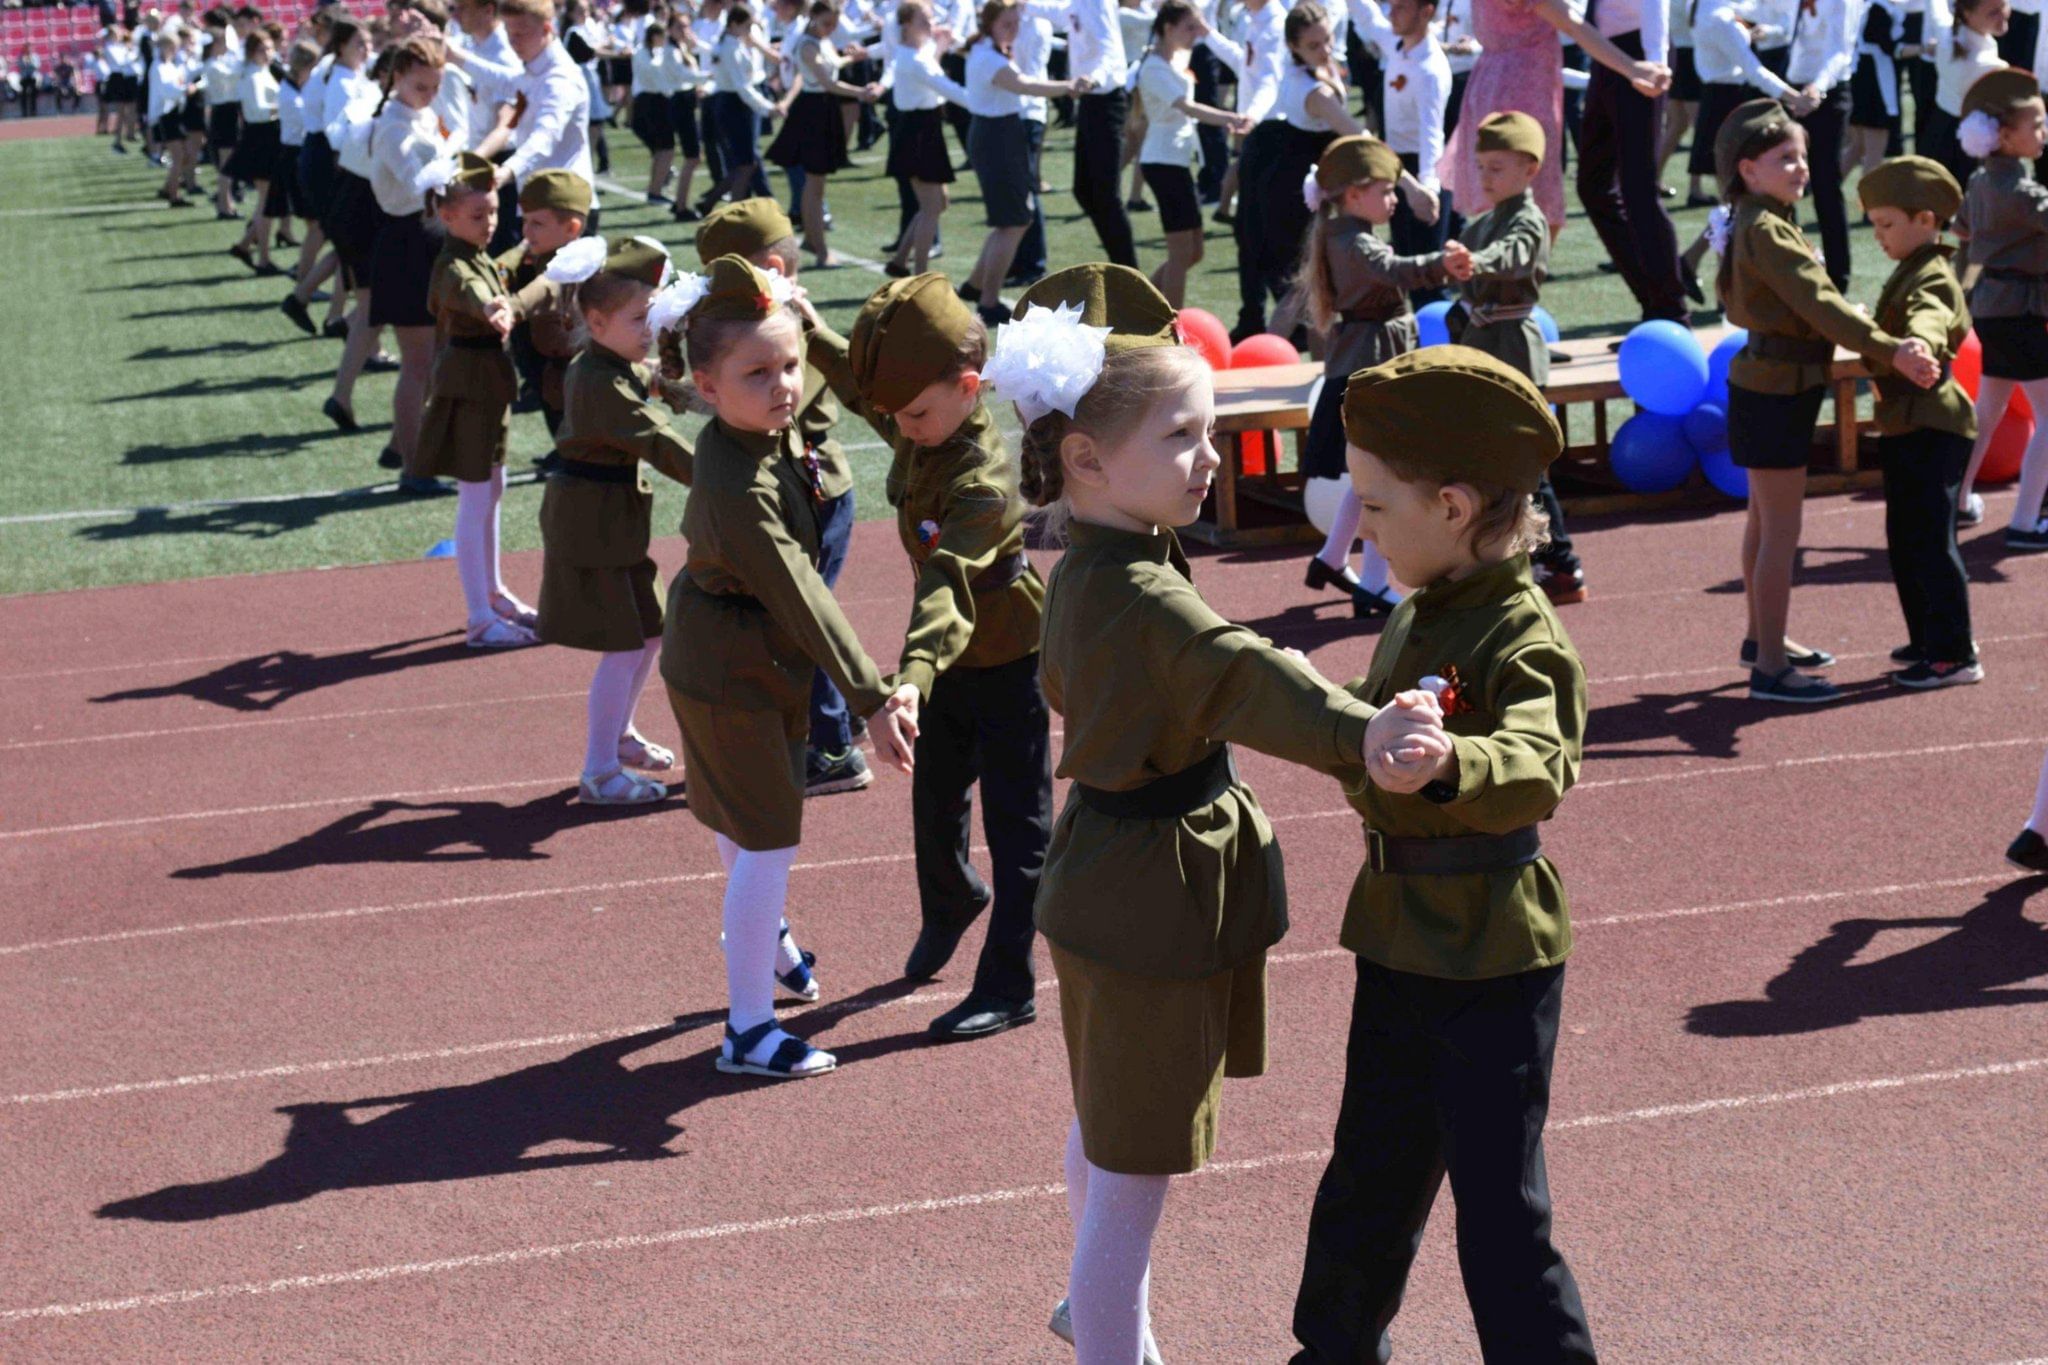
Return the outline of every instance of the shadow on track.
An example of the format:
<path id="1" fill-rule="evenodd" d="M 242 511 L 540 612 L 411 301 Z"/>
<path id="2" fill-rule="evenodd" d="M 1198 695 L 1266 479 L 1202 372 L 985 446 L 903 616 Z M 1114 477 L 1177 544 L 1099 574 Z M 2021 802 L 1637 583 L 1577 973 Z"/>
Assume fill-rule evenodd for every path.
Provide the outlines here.
<path id="1" fill-rule="evenodd" d="M 239 712 L 266 712 L 296 698 L 321 689 L 411 669 L 481 657 L 488 652 L 469 649 L 459 629 L 353 650 L 321 655 L 279 650 L 227 663 L 205 673 L 178 682 L 125 689 L 90 698 L 96 704 L 183 696 Z"/>

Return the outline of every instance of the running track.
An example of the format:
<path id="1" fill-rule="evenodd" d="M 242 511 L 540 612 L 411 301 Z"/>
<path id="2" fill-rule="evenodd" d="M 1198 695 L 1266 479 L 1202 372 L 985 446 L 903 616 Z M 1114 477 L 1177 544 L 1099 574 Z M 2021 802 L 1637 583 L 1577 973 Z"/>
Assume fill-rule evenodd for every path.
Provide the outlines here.
<path id="1" fill-rule="evenodd" d="M 0 1028 L 0 1360 L 1060 1361 L 1043 1319 L 1063 1287 L 1069 1240 L 1058 1170 L 1068 1091 L 1048 972 L 1041 1025 L 968 1047 L 925 1047 L 922 1026 L 965 986 L 959 971 L 912 994 L 894 977 L 915 928 L 905 781 L 812 803 L 791 918 L 820 959 L 827 1003 L 792 1017 L 844 1065 L 808 1084 L 733 1083 L 710 1068 L 722 996 L 715 852 L 682 809 L 596 814 L 571 802 L 588 659 L 562 650 L 471 657 L 453 633 L 453 567 L 420 563 L 0 600 Z M 1900 632 L 1883 564 L 1876 501 L 1812 502 L 1797 630 L 1841 653 L 1850 700 L 1820 713 L 1767 711 L 1738 699 L 1739 596 L 1729 589 L 1737 515 L 1589 525 L 1583 544 L 1598 596 L 1564 614 L 1593 677 L 1590 761 L 1548 837 L 1582 930 L 1569 981 L 1550 1147 L 1561 1242 L 1577 1269 L 1604 1354 L 1613 1361 L 2005 1361 L 2048 1354 L 2042 1200 L 2048 1181 L 2048 941 L 2038 881 L 2011 877 L 1997 856 L 2024 813 L 2047 736 L 2040 561 L 2000 559 L 1992 529 L 1969 546 L 1989 684 L 1939 696 L 1897 695 L 1875 680 Z M 1359 841 L 1332 782 L 1250 755 L 1245 770 L 1279 823 L 1298 910 L 1273 963 L 1273 1073 L 1230 1086 L 1218 1163 L 1176 1188 L 1158 1244 L 1154 1296 L 1159 1337 L 1173 1362 L 1281 1361 L 1306 1214 L 1336 1106 L 1351 967 L 1332 944 Z M 1304 592 L 1293 552 L 1202 557 L 1196 572 L 1218 608 L 1303 648 L 1334 679 L 1362 673 L 1371 647 L 1334 598 Z M 1443 1201 L 1395 1335 L 1402 1360 L 1474 1359 Z M 880 658 L 900 639 L 906 576 L 886 526 L 861 525 L 842 597 Z M 641 718 L 656 737 L 673 729 L 652 692 Z M 510 576 L 531 597 L 539 564 L 522 556 Z"/>

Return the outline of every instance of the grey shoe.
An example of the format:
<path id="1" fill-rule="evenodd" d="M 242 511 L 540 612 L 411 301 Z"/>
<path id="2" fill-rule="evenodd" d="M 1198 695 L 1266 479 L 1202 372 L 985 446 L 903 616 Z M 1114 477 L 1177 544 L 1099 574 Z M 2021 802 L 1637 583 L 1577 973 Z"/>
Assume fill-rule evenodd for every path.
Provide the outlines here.
<path id="1" fill-rule="evenodd" d="M 1069 1302 L 1064 1297 L 1056 1306 L 1048 1325 L 1051 1332 L 1071 1346 L 1075 1344 Z M 1143 1365 L 1164 1365 L 1148 1325 L 1143 1346 Z"/>

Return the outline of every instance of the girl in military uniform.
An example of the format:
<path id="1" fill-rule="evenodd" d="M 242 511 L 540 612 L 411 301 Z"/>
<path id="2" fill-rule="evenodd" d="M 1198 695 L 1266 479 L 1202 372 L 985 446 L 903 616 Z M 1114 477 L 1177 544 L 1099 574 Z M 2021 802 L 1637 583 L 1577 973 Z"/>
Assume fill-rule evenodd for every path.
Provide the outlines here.
<path id="1" fill-rule="evenodd" d="M 1341 137 L 1325 149 L 1303 191 L 1315 217 L 1303 241 L 1299 278 L 1310 326 L 1326 336 L 1325 379 L 1306 438 L 1302 472 L 1306 477 L 1343 480 L 1343 491 L 1324 548 L 1308 562 L 1306 585 L 1311 588 L 1342 587 L 1351 595 L 1354 618 L 1383 615 L 1399 602 L 1383 558 L 1370 542 L 1365 542 L 1357 572 L 1349 565 L 1358 534 L 1359 503 L 1345 473 L 1341 416 L 1344 382 L 1353 371 L 1415 349 L 1418 334 L 1409 294 L 1469 274 L 1471 256 L 1458 241 L 1427 255 L 1400 257 L 1373 230 L 1392 221 L 1405 168 L 1389 146 L 1366 135 Z"/>
<path id="2" fill-rule="evenodd" d="M 922 928 L 904 971 L 911 979 L 927 979 L 945 967 L 962 935 L 986 907 L 994 907 L 972 986 L 966 998 L 931 1024 L 942 1041 L 984 1037 L 1035 1018 L 1032 912 L 1052 817 L 1049 715 L 1038 677 L 1043 585 L 1025 553 L 1017 470 L 982 399 L 979 371 L 986 358 L 986 329 L 942 275 L 928 274 L 884 285 L 863 307 L 846 341 L 809 313 L 811 355 L 836 391 L 894 450 L 886 488 L 917 581 L 898 679 L 915 685 L 923 701 L 912 797 Z M 968 861 L 973 790 L 978 782 L 993 873 L 994 895 Z"/>
<path id="3" fill-rule="evenodd" d="M 1726 207 L 1715 211 L 1722 240 L 1717 288 L 1730 322 L 1748 329 L 1748 340 L 1730 365 L 1728 419 L 1731 457 L 1749 472 L 1749 507 L 1740 560 L 1750 619 L 1739 659 L 1750 671 L 1750 698 L 1797 704 L 1825 703 L 1839 695 L 1833 685 L 1802 670 L 1831 666 L 1833 655 L 1793 643 L 1787 635 L 1791 578 L 1800 536 L 1808 459 L 1836 345 L 1845 346 L 1925 388 L 1940 373 L 1922 340 L 1901 340 L 1852 307 L 1833 285 L 1793 218 L 1809 178 L 1804 131 L 1778 102 L 1760 98 L 1730 113 L 1716 138 L 1715 155 Z"/>
<path id="4" fill-rule="evenodd" d="M 722 916 L 730 1014 L 715 1065 L 720 1071 L 783 1079 L 815 1076 L 835 1067 L 836 1059 L 779 1029 L 773 1006 L 774 985 L 804 963 L 784 920 L 789 873 L 800 844 L 813 670 L 823 666 L 857 716 L 881 713 L 879 745 L 904 772 L 912 771 L 919 693 L 910 683 L 887 686 L 818 573 L 820 481 L 793 424 L 803 390 L 803 337 L 789 282 L 736 256 L 722 256 L 701 276 L 685 276 L 656 299 L 655 329 L 681 328 L 694 390 L 716 414 L 699 435 L 693 488 L 681 523 L 689 558 L 672 588 L 660 664 L 682 735 L 692 815 L 714 834 L 728 876 Z"/>
<path id="5" fill-rule="evenodd" d="M 667 796 L 666 785 L 626 770 L 664 771 L 674 766 L 674 753 L 647 740 L 633 726 L 633 710 L 659 655 L 662 619 L 655 564 L 649 554 L 653 497 L 642 462 L 681 484 L 691 483 L 694 452 L 653 399 L 644 365 L 652 340 L 648 313 L 656 290 L 671 272 L 667 250 L 649 238 L 633 236 L 608 249 L 602 238 L 585 238 L 558 251 L 546 269 L 550 280 L 573 287 L 589 343 L 568 365 L 563 384 L 564 413 L 555 437 L 558 460 L 547 481 L 540 512 L 544 554 L 538 628 L 541 641 L 601 653 L 588 696 L 587 741 L 578 795 L 590 804 L 639 804 Z"/>
<path id="6" fill-rule="evenodd" d="M 1058 771 L 1074 785 L 1056 821 L 1035 911 L 1056 971 L 1077 1118 L 1068 1135 L 1065 1170 L 1077 1237 L 1068 1293 L 1051 1323 L 1087 1363 L 1157 1359 L 1146 1322 L 1150 1248 L 1171 1175 L 1199 1170 L 1215 1148 L 1222 1078 L 1264 1072 L 1266 953 L 1288 927 L 1279 848 L 1256 796 L 1236 777 L 1231 741 L 1333 774 L 1363 781 L 1366 754 L 1433 725 L 1422 711 L 1392 706 L 1379 714 L 1325 682 L 1307 663 L 1217 616 L 1196 591 L 1172 528 L 1195 520 L 1216 467 L 1211 374 L 1196 352 L 1177 343 L 1175 311 L 1142 274 L 1126 267 L 1090 264 L 1042 279 L 1020 299 L 1018 322 L 1003 327 L 984 375 L 1025 421 L 1021 491 L 1068 531 L 1069 545 L 1048 586 L 1041 657 L 1044 693 L 1067 727 Z"/>

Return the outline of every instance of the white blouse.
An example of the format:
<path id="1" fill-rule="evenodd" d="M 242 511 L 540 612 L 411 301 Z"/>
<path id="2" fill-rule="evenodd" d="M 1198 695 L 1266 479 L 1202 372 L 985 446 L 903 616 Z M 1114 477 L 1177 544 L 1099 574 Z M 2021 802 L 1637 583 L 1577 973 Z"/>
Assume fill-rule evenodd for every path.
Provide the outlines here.
<path id="1" fill-rule="evenodd" d="M 1200 162 L 1200 145 L 1194 119 L 1177 107 L 1179 101 L 1192 99 L 1194 86 L 1192 74 L 1155 51 L 1146 53 L 1138 68 L 1137 89 L 1148 125 L 1139 155 L 1139 162 L 1185 168 Z"/>
<path id="2" fill-rule="evenodd" d="M 1018 115 L 1022 113 L 1022 97 L 1017 93 L 994 85 L 995 73 L 1005 69 L 1013 69 L 1010 60 L 991 41 L 985 40 L 977 43 L 967 55 L 965 88 L 967 109 L 978 117 L 991 118 Z"/>
<path id="3" fill-rule="evenodd" d="M 1298 129 L 1313 132 L 1336 131 L 1316 116 L 1308 112 L 1305 99 L 1318 88 L 1319 81 L 1316 73 L 1290 60 L 1282 77 L 1274 113 Z"/>
<path id="4" fill-rule="evenodd" d="M 431 107 L 414 110 L 395 98 L 388 101 L 370 129 L 370 181 L 380 208 L 389 215 L 400 216 L 420 213 L 424 207 L 424 194 L 413 185 L 414 177 L 423 167 L 453 150 L 450 143 L 440 135 L 438 118 Z"/>
<path id="5" fill-rule="evenodd" d="M 971 108 L 966 88 L 945 75 L 939 63 L 934 45 L 928 42 L 915 50 L 902 44 L 894 48 L 892 104 L 900 112 L 936 109 L 945 101 Z"/>
<path id="6" fill-rule="evenodd" d="M 239 81 L 238 96 L 241 107 L 242 120 L 246 123 L 263 123 L 274 122 L 278 119 L 280 102 L 279 83 L 267 65 L 245 64 Z"/>

